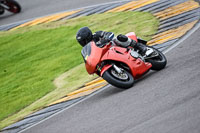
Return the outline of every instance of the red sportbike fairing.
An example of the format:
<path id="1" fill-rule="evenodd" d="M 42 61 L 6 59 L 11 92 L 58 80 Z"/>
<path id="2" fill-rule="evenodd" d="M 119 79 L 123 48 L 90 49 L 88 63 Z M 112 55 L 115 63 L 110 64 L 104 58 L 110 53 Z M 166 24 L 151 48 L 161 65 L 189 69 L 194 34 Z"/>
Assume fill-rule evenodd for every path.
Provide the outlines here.
<path id="1" fill-rule="evenodd" d="M 82 55 L 84 59 L 87 72 L 90 74 L 96 73 L 98 75 L 102 77 L 109 83 L 119 88 L 124 88 L 124 89 L 132 87 L 134 83 L 134 80 L 139 78 L 151 69 L 154 70 L 159 70 L 163 69 L 166 65 L 167 60 L 166 59 L 164 55 L 159 51 L 154 48 L 147 46 L 149 48 L 144 56 L 142 56 L 136 51 L 132 48 L 123 48 L 115 45 L 112 41 L 107 44 L 101 48 L 96 45 L 94 41 L 92 41 L 86 45 L 82 50 Z M 137 42 L 137 38 L 133 32 L 127 34 L 128 37 L 135 40 Z"/>

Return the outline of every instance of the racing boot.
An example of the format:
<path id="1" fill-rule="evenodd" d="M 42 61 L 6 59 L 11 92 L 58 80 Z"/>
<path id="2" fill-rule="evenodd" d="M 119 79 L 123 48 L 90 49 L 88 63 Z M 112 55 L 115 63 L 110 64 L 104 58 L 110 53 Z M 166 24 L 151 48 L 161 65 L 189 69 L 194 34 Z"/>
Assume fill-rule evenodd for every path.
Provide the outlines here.
<path id="1" fill-rule="evenodd" d="M 147 50 L 147 47 L 141 43 L 138 43 L 134 40 L 133 39 L 130 45 L 132 47 L 136 49 L 134 50 L 139 50 L 139 53 L 143 56 L 144 56 Z"/>

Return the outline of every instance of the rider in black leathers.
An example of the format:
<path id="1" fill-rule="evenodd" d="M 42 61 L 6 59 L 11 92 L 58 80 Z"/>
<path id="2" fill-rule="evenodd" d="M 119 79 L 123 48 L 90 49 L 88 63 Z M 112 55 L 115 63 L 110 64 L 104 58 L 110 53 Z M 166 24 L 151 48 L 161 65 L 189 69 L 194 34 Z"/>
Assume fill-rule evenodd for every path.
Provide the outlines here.
<path id="1" fill-rule="evenodd" d="M 145 54 L 147 50 L 146 46 L 140 43 L 138 43 L 134 40 L 131 39 L 124 35 L 120 34 L 116 37 L 114 37 L 114 34 L 112 32 L 98 31 L 93 34 L 92 35 L 92 31 L 87 27 L 83 27 L 82 29 L 81 27 L 77 33 L 76 38 L 80 45 L 83 47 L 91 41 L 95 41 L 96 45 L 99 47 L 103 47 L 105 43 L 106 43 L 112 40 L 114 41 L 116 45 L 127 48 L 128 47 L 130 46 L 136 49 L 137 50 L 139 50 L 140 54 L 144 55 Z"/>

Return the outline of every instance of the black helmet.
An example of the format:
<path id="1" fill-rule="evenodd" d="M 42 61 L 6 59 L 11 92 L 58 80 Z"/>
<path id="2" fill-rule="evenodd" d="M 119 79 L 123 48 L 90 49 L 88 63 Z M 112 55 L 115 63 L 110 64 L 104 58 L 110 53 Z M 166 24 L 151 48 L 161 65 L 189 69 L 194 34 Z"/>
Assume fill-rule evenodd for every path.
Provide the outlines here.
<path id="1" fill-rule="evenodd" d="M 82 27 L 84 28 L 80 28 L 76 35 L 76 37 L 77 41 L 81 44 L 80 45 L 84 47 L 85 45 L 91 41 L 92 41 L 93 35 L 92 36 L 92 31 L 87 27 Z"/>

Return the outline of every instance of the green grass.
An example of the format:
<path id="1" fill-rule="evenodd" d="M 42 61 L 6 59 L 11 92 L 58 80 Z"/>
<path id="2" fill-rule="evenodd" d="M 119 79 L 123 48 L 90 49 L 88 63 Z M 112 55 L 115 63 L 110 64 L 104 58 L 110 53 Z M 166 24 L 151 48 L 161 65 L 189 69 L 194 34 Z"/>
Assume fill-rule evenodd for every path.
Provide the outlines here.
<path id="1" fill-rule="evenodd" d="M 29 112 L 34 111 L 65 95 L 65 93 L 70 92 L 76 89 L 88 79 L 86 78 L 87 74 L 85 70 L 83 70 L 84 66 L 82 65 L 81 69 L 76 70 L 73 75 L 77 75 L 73 79 L 66 82 L 64 86 L 57 88 L 53 83 L 54 79 L 63 73 L 68 71 L 83 63 L 83 61 L 80 52 L 81 48 L 75 40 L 75 36 L 78 29 L 84 26 L 88 26 L 94 31 L 101 30 L 114 32 L 116 34 L 125 33 L 134 31 L 139 36 L 147 40 L 150 40 L 152 35 L 157 31 L 159 22 L 152 14 L 141 12 L 122 12 L 120 13 L 113 13 L 99 14 L 51 23 L 39 25 L 38 26 L 22 28 L 17 30 L 4 32 L 0 32 L 0 122 L 1 120 L 0 128 L 1 128 L 23 117 L 25 115 L 20 115 L 21 117 L 15 116 L 13 115 L 30 105 L 35 105 L 28 109 Z M 13 118 L 8 123 L 6 122 L 9 118 Z M 71 88 L 66 88 L 69 83 Z M 37 104 L 33 103 L 39 99 L 40 102 L 36 102 Z M 27 111 L 22 113 L 23 114 L 28 114 Z M 79 75 L 83 75 L 78 79 Z M 44 95 L 46 99 L 43 101 Z"/>

